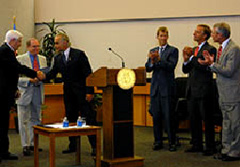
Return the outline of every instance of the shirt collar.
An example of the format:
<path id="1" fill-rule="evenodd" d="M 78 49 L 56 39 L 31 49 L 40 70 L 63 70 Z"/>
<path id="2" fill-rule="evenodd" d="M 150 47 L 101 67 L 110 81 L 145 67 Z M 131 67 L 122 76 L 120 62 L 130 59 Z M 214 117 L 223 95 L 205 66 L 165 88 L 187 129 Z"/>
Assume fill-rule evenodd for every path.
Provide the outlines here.
<path id="1" fill-rule="evenodd" d="M 198 46 L 200 51 L 201 47 L 208 41 L 204 41 L 199 45 Z"/>
<path id="2" fill-rule="evenodd" d="M 11 50 L 15 52 L 14 48 L 6 42 L 6 43 L 10 48 Z"/>
<path id="3" fill-rule="evenodd" d="M 222 46 L 222 50 L 224 50 L 224 49 L 229 42 L 231 40 L 229 38 L 227 39 L 223 42 L 221 46 Z"/>
<path id="4" fill-rule="evenodd" d="M 167 46 L 167 44 L 163 46 L 159 46 L 159 49 L 163 48 L 161 49 L 164 50 L 165 50 Z"/>
<path id="5" fill-rule="evenodd" d="M 64 55 L 67 57 L 69 57 L 70 51 L 70 47 L 69 47 L 64 51 Z"/>

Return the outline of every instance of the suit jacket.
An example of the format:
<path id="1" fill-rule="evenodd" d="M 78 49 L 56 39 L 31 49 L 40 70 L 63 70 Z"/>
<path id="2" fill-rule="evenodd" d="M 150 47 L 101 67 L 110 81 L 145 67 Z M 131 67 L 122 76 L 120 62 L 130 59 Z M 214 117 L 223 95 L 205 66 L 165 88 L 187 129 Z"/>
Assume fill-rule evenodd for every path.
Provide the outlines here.
<path id="1" fill-rule="evenodd" d="M 17 88 L 17 86 L 19 74 L 24 74 L 30 77 L 35 78 L 37 75 L 38 74 L 34 71 L 25 66 L 20 64 L 17 60 L 14 52 L 5 42 L 0 48 L 0 94 L 0 98 L 9 98 L 9 100 L 13 100 L 10 102 L 13 103 L 14 98 Z"/>
<path id="2" fill-rule="evenodd" d="M 231 39 L 224 49 L 218 63 L 215 63 L 209 68 L 218 75 L 216 81 L 218 89 L 219 97 L 222 102 L 230 103 L 233 102 L 240 102 L 240 49 Z"/>
<path id="3" fill-rule="evenodd" d="M 89 94 L 94 93 L 94 91 L 93 87 L 90 87 L 86 88 L 86 80 L 87 76 L 91 73 L 91 68 L 87 57 L 84 52 L 78 49 L 72 48 L 70 48 L 70 50 L 69 57 L 67 62 L 65 61 L 65 57 L 61 54 L 57 55 L 54 59 L 54 63 L 53 67 L 50 71 L 46 76 L 47 79 L 51 79 L 56 77 L 57 73 L 61 73 L 62 75 L 63 80 L 64 84 L 64 87 L 68 87 L 68 89 L 72 89 L 75 91 L 84 91 Z"/>
<path id="4" fill-rule="evenodd" d="M 202 65 L 198 63 L 198 59 L 200 58 L 203 59 L 202 53 L 204 49 L 205 50 L 209 51 L 210 54 L 214 54 L 215 57 L 216 55 L 216 48 L 208 44 L 210 43 L 206 42 L 201 48 L 198 52 L 197 56 L 192 58 L 192 60 L 188 63 L 185 66 L 183 63 L 182 70 L 185 73 L 189 73 L 189 76 L 186 89 L 186 97 L 189 98 L 190 96 L 195 97 L 200 97 L 202 98 L 210 95 L 211 90 L 212 92 L 213 79 L 213 75 L 211 71 L 209 70 L 207 65 Z M 195 46 L 194 50 L 194 52 L 196 48 Z"/>
<path id="5" fill-rule="evenodd" d="M 43 102 L 44 93 L 43 92 L 43 85 L 41 81 L 36 84 L 30 83 L 30 78 L 29 78 L 25 76 L 20 76 L 18 82 L 18 89 L 21 91 L 21 95 L 16 102 L 17 104 L 22 105 L 28 105 L 33 100 L 39 101 L 39 97 Z M 31 69 L 33 69 L 33 67 L 30 56 L 29 52 L 28 52 L 25 54 L 17 56 L 17 60 L 23 65 L 25 65 Z M 46 57 L 39 55 L 37 55 L 39 64 L 39 69 L 46 69 L 47 67 Z M 34 90 L 34 86 L 38 86 L 40 90 L 41 88 L 40 94 L 38 94 L 34 96 L 33 92 Z"/>
<path id="6" fill-rule="evenodd" d="M 150 58 L 147 61 L 145 65 L 146 69 L 147 72 L 151 72 L 153 71 L 151 82 L 151 90 L 150 94 L 152 97 L 158 93 L 159 91 L 161 95 L 161 96 L 165 96 L 174 95 L 175 93 L 175 84 L 174 79 L 175 75 L 174 72 L 176 65 L 178 61 L 178 49 L 172 46 L 168 45 L 167 45 L 165 49 L 165 50 L 162 51 L 161 58 L 159 62 L 152 64 Z M 152 49 L 149 51 L 159 50 L 159 47 L 156 47 Z"/>

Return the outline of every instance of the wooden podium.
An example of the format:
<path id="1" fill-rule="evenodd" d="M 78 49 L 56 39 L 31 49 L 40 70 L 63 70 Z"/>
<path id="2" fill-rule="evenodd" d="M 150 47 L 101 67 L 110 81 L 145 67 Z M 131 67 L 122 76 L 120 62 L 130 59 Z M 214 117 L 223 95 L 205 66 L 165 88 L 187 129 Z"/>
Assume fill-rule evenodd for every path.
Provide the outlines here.
<path id="1" fill-rule="evenodd" d="M 122 166 L 127 167 L 142 167 L 143 165 L 144 158 L 140 157 L 136 157 L 134 154 L 134 141 L 133 118 L 133 89 L 124 90 L 119 87 L 117 83 L 117 75 L 120 69 L 107 69 L 106 67 L 102 67 L 87 78 L 87 86 L 95 86 L 103 90 L 103 150 L 102 167 L 118 167 Z M 145 68 L 134 69 L 136 76 L 136 80 L 135 85 L 142 86 L 146 85 L 146 81 Z"/>

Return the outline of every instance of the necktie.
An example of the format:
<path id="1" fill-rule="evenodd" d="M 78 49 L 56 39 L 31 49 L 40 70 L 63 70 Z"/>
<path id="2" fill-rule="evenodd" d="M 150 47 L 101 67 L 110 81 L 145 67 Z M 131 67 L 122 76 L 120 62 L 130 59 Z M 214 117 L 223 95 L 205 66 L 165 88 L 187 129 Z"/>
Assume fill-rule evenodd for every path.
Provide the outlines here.
<path id="1" fill-rule="evenodd" d="M 34 72 L 35 71 L 39 71 L 39 66 L 37 58 L 37 56 L 34 56 L 33 67 Z"/>
<path id="2" fill-rule="evenodd" d="M 199 49 L 199 47 L 196 47 L 194 54 L 195 58 L 197 56 Z"/>
<path id="3" fill-rule="evenodd" d="M 163 47 L 160 47 L 159 50 L 159 57 L 161 58 L 162 57 Z"/>
<path id="4" fill-rule="evenodd" d="M 219 46 L 217 56 L 217 62 L 219 62 L 220 57 L 222 53 L 222 46 Z"/>

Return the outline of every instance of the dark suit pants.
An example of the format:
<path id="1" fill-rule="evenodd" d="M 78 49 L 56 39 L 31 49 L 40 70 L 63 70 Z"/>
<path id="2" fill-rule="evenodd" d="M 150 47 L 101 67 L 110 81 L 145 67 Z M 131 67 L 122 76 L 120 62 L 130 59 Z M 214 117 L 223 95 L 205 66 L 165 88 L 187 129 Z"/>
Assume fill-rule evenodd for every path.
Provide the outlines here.
<path id="1" fill-rule="evenodd" d="M 151 112 L 153 119 L 153 127 L 155 142 L 156 143 L 162 144 L 163 130 L 163 121 L 164 119 L 164 123 L 165 129 L 168 135 L 169 143 L 170 144 L 175 144 L 176 138 L 175 134 L 174 121 L 175 116 L 174 115 L 173 104 L 174 106 L 173 99 L 174 98 L 167 96 L 163 97 L 159 95 L 156 96 L 152 97 L 151 98 L 150 114 Z"/>
<path id="2" fill-rule="evenodd" d="M 64 88 L 64 99 L 66 114 L 66 116 L 70 123 L 71 122 L 77 122 L 79 115 L 86 118 L 86 123 L 89 125 L 97 125 L 96 122 L 96 114 L 94 118 L 89 117 L 93 114 L 89 114 L 91 111 L 90 105 L 85 99 L 85 93 L 83 92 L 78 92 L 78 94 L 75 93 L 77 92 L 71 92 L 70 88 L 66 91 Z M 76 137 L 69 137 L 70 144 L 69 145 L 69 149 L 75 150 L 76 148 Z M 88 136 L 89 141 L 92 148 L 96 148 L 96 136 L 94 135 L 90 136 Z"/>
<path id="3" fill-rule="evenodd" d="M 6 98 L 1 98 L 0 103 L 1 109 L 0 107 L 1 112 L 0 121 L 0 156 L 4 155 L 2 154 L 7 154 L 9 149 L 9 140 L 8 136 L 9 122 L 9 118 L 10 106 L 11 108 L 10 102 L 6 96 L 4 97 Z"/>
<path id="4" fill-rule="evenodd" d="M 190 112 L 191 132 L 192 138 L 192 142 L 194 146 L 202 148 L 203 147 L 203 143 L 202 126 L 202 121 L 205 121 L 205 135 L 206 149 L 214 149 L 215 147 L 214 134 L 215 136 L 214 129 L 213 113 L 212 104 L 213 104 L 211 99 L 209 98 L 193 98 L 193 97 L 188 100 L 188 111 Z"/>

